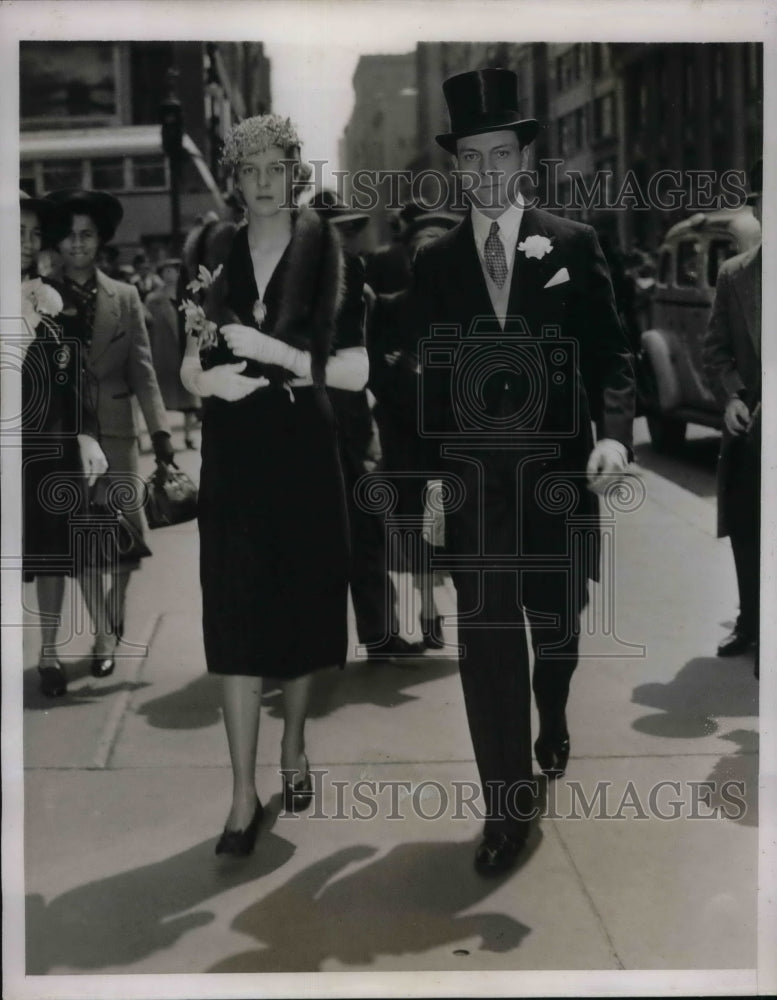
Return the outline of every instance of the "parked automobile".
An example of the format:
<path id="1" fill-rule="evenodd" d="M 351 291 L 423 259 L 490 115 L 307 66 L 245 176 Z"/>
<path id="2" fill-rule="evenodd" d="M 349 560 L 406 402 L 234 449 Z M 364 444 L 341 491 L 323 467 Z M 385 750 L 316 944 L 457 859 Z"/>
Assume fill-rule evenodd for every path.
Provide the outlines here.
<path id="1" fill-rule="evenodd" d="M 704 378 L 702 363 L 702 343 L 707 328 L 719 268 L 723 261 L 756 245 L 760 239 L 760 226 L 748 205 L 736 209 L 699 213 L 671 227 L 659 249 L 650 328 L 641 334 L 637 372 L 641 411 L 646 414 L 652 445 L 656 450 L 669 451 L 679 446 L 685 438 L 687 424 L 691 422 L 718 429 L 722 426 L 722 413 Z"/>

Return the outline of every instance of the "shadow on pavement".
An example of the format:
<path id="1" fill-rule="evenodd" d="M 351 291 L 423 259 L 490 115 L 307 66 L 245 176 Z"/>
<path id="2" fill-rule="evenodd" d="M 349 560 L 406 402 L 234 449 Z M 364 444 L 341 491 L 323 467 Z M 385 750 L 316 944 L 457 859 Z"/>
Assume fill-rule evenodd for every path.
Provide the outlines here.
<path id="1" fill-rule="evenodd" d="M 413 687 L 435 681 L 458 671 L 458 660 L 440 656 L 400 659 L 384 664 L 369 664 L 363 661 L 349 662 L 343 671 L 335 669 L 319 671 L 315 676 L 310 702 L 309 718 L 322 718 L 348 705 L 367 705 L 385 708 L 395 707 L 416 699 L 421 696 L 406 692 Z M 263 705 L 270 715 L 277 718 L 282 717 L 280 691 L 271 692 L 270 684 L 266 684 Z"/>
<path id="2" fill-rule="evenodd" d="M 704 498 L 714 497 L 716 493 L 716 472 L 717 460 L 720 448 L 720 434 L 711 431 L 703 436 L 688 438 L 674 454 L 663 454 L 655 451 L 649 443 L 638 443 L 634 449 L 636 462 L 641 466 L 654 472 L 698 496 Z"/>
<path id="3" fill-rule="evenodd" d="M 634 721 L 632 725 L 638 731 L 652 736 L 672 738 L 698 738 L 714 734 L 718 729 L 717 717 L 735 717 L 758 716 L 758 685 L 752 673 L 752 657 L 724 659 L 715 657 L 696 657 L 687 662 L 669 683 L 651 682 L 634 687 L 631 702 L 661 710 L 661 714 L 644 716 Z"/>
<path id="4" fill-rule="evenodd" d="M 23 676 L 23 709 L 31 711 L 42 711 L 47 712 L 53 709 L 66 709 L 81 705 L 93 703 L 121 691 L 134 692 L 150 686 L 150 682 L 123 680 L 115 674 L 104 680 L 91 678 L 88 660 L 68 661 L 63 665 L 69 685 L 86 677 L 90 678 L 89 683 L 82 685 L 76 690 L 71 687 L 66 695 L 57 698 L 45 697 L 40 691 L 37 667 L 25 669 Z"/>
<path id="5" fill-rule="evenodd" d="M 477 876 L 472 863 L 476 843 L 420 842 L 399 845 L 372 863 L 344 874 L 345 868 L 374 856 L 376 848 L 365 846 L 347 847 L 304 869 L 285 884 L 239 914 L 231 927 L 256 939 L 257 949 L 233 955 L 207 970 L 211 972 L 296 972 L 320 970 L 327 959 L 364 968 L 382 955 L 418 954 L 477 936 L 480 950 L 501 953 L 517 949 L 532 929 L 506 914 L 495 912 L 463 914 L 465 910 L 478 905 L 507 878 L 513 877 L 540 842 L 542 834 L 534 827 L 524 859 L 504 878 L 492 880 Z"/>
<path id="6" fill-rule="evenodd" d="M 137 715 L 146 717 L 148 724 L 155 728 L 179 730 L 204 728 L 220 723 L 222 716 L 221 705 L 222 701 L 221 682 L 216 675 L 204 673 L 181 688 L 147 702 L 137 708 Z"/>
<path id="7" fill-rule="evenodd" d="M 743 825 L 756 827 L 758 823 L 759 800 L 758 747 L 758 733 L 751 730 L 736 729 L 720 737 L 737 745 L 738 751 L 731 755 L 720 758 L 706 780 L 715 785 L 708 804 L 730 819 Z M 731 783 L 725 791 L 727 783 Z"/>
<path id="8" fill-rule="evenodd" d="M 214 913 L 207 909 L 191 910 L 239 885 L 260 879 L 287 863 L 296 849 L 290 842 L 275 834 L 261 831 L 261 849 L 247 859 L 219 859 L 214 854 L 214 840 L 208 840 L 164 860 L 89 883 L 68 891 L 46 903 L 40 895 L 28 896 L 26 900 L 27 975 L 45 974 L 59 968 L 94 971 L 104 968 L 131 965 L 158 951 L 171 947 L 184 933 L 215 920 Z"/>

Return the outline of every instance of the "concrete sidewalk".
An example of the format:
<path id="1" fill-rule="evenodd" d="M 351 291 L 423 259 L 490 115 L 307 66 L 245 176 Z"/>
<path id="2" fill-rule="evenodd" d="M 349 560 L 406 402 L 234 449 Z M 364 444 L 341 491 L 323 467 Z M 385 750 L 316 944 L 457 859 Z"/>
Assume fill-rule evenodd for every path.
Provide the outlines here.
<path id="1" fill-rule="evenodd" d="M 212 851 L 228 810 L 231 782 L 216 681 L 205 674 L 201 637 L 196 525 L 190 524 L 151 533 L 153 553 L 131 585 L 123 659 L 112 678 L 94 681 L 84 666 L 89 638 L 76 636 L 69 648 L 71 691 L 63 701 L 44 701 L 36 689 L 37 629 L 28 630 L 25 661 L 25 855 L 28 975 L 382 971 L 754 969 L 756 962 L 758 690 L 750 659 L 719 660 L 713 653 L 737 606 L 730 550 L 714 538 L 714 505 L 645 472 L 646 502 L 616 520 L 615 635 L 587 634 L 568 712 L 573 754 L 566 778 L 551 789 L 523 860 L 507 878 L 482 880 L 471 865 L 482 826 L 460 799 L 476 776 L 453 649 L 382 667 L 356 662 L 317 677 L 307 748 L 318 783 L 316 812 L 296 818 L 280 814 L 278 691 L 266 691 L 260 737 L 258 786 L 268 810 L 254 856 L 244 861 L 217 859 Z M 592 617 L 608 621 L 607 596 L 599 587 Z M 455 611 L 449 584 L 437 590 L 442 611 Z M 180 463 L 195 475 L 198 455 L 185 453 Z"/>

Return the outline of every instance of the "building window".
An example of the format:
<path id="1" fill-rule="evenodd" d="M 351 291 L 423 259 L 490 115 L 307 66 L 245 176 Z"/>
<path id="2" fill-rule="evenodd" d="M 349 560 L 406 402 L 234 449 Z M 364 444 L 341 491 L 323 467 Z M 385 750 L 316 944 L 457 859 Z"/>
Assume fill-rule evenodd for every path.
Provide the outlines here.
<path id="1" fill-rule="evenodd" d="M 82 188 L 87 187 L 84 180 L 84 163 L 80 160 L 66 159 L 68 160 L 56 160 L 44 161 L 42 165 L 42 176 L 43 188 L 46 193 L 61 189 L 76 188 Z"/>
<path id="2" fill-rule="evenodd" d="M 113 192 L 120 191 L 125 188 L 124 169 L 124 157 L 113 157 L 91 161 L 91 185 L 93 189 Z"/>
<path id="3" fill-rule="evenodd" d="M 167 188 L 166 161 L 163 154 L 150 154 L 132 157 L 132 188 L 146 189 L 151 188 Z"/>
<path id="4" fill-rule="evenodd" d="M 609 43 L 593 43 L 592 50 L 593 76 L 598 79 L 608 74 L 611 70 L 611 49 Z"/>
<path id="5" fill-rule="evenodd" d="M 713 98 L 716 103 L 722 102 L 724 97 L 724 49 L 722 45 L 714 45 L 713 50 Z"/>
<path id="6" fill-rule="evenodd" d="M 23 124 L 39 126 L 75 124 L 81 122 L 87 125 L 119 123 L 119 100 L 117 88 L 118 46 L 110 42 L 33 42 L 21 41 L 20 46 L 20 116 Z"/>
<path id="7" fill-rule="evenodd" d="M 762 43 L 747 43 L 745 54 L 745 89 L 750 94 L 760 93 L 762 86 L 762 73 L 763 69 L 762 54 L 763 50 Z"/>
<path id="8" fill-rule="evenodd" d="M 599 139 L 613 137 L 615 130 L 615 125 L 614 118 L 615 114 L 614 101 L 614 96 L 612 92 L 597 99 L 594 104 L 594 124 L 595 136 Z"/>
<path id="9" fill-rule="evenodd" d="M 693 112 L 695 105 L 695 67 L 692 61 L 687 61 L 684 66 L 683 106 L 686 113 Z"/>

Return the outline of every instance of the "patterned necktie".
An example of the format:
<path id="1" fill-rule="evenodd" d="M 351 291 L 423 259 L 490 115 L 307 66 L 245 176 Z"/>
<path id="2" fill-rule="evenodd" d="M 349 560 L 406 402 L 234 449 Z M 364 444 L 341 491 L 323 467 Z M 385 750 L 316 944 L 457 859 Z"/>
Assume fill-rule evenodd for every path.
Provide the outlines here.
<path id="1" fill-rule="evenodd" d="M 496 285 L 501 288 L 505 281 L 508 271 L 504 247 L 499 234 L 499 226 L 497 221 L 493 221 L 484 246 L 484 257 L 488 272 Z"/>

